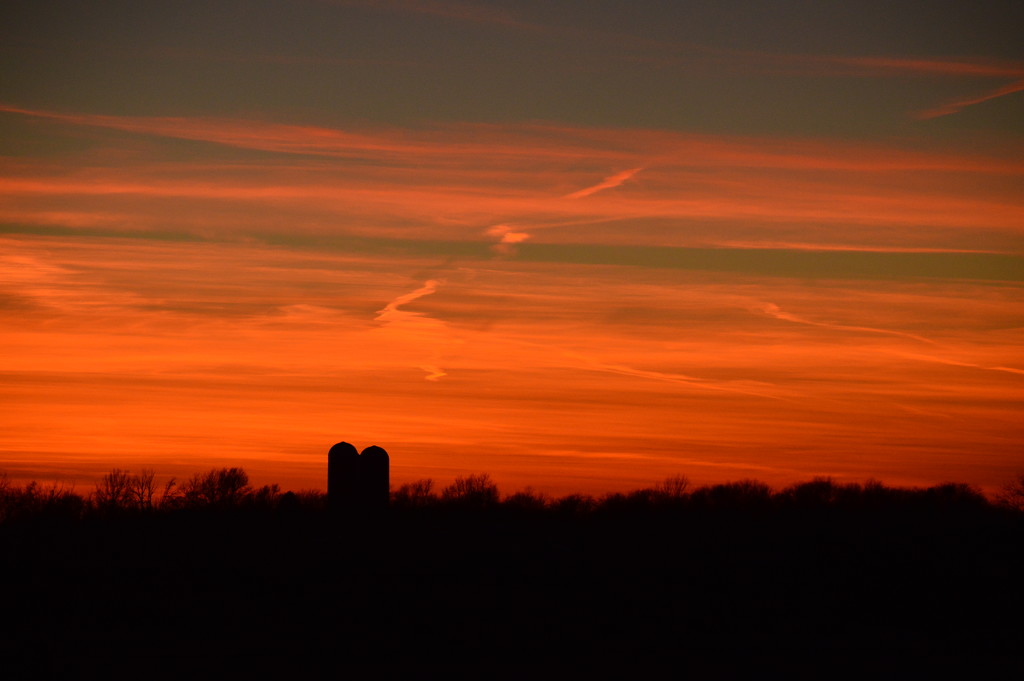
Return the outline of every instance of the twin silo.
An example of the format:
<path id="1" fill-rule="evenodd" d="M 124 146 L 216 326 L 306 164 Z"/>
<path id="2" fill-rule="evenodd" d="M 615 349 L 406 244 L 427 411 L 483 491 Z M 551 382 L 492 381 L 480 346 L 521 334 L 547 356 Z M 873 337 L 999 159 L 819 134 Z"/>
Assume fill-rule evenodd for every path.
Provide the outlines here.
<path id="1" fill-rule="evenodd" d="M 360 454 L 354 446 L 346 442 L 339 442 L 330 449 L 328 455 L 328 502 L 332 511 L 386 508 L 390 499 L 389 456 L 384 449 L 376 445 L 367 447 Z"/>

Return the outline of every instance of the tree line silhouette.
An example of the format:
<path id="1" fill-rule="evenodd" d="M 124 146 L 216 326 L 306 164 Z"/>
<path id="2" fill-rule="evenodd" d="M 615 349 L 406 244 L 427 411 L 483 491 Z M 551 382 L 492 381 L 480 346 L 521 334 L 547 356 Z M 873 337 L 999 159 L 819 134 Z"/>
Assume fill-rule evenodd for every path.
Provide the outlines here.
<path id="1" fill-rule="evenodd" d="M 4 579 L 0 664 L 10 678 L 138 678 L 182 678 L 201 668 L 206 675 L 338 677 L 345 672 L 393 668 L 421 675 L 463 662 L 490 679 L 508 676 L 504 665 L 553 660 L 577 670 L 664 663 L 698 678 L 728 678 L 730 668 L 780 670 L 795 662 L 825 670 L 856 660 L 875 665 L 871 678 L 882 678 L 895 658 L 937 664 L 991 662 L 1009 669 L 1021 664 L 1024 620 L 1000 616 L 1024 610 L 1024 476 L 1018 476 L 991 500 L 969 485 L 952 483 L 916 488 L 818 478 L 777 489 L 755 480 L 696 486 L 682 475 L 631 492 L 551 496 L 527 489 L 503 494 L 488 474 L 464 475 L 443 486 L 426 478 L 394 486 L 386 510 L 335 514 L 321 490 L 282 491 L 277 485 L 253 486 L 243 468 L 217 468 L 159 485 L 153 471 L 112 470 L 85 493 L 55 485 L 17 484 L 0 474 L 0 566 Z"/>
<path id="2" fill-rule="evenodd" d="M 458 476 L 452 483 L 439 488 L 430 477 L 402 484 L 390 491 L 390 507 L 398 512 L 422 509 L 541 512 L 581 515 L 675 510 L 763 511 L 831 508 L 850 512 L 903 508 L 925 510 L 946 509 L 1024 511 L 1024 473 L 1013 478 L 991 499 L 969 484 L 949 482 L 921 488 L 890 486 L 877 481 L 841 483 L 824 476 L 775 490 L 763 482 L 751 479 L 694 487 L 684 475 L 670 476 L 656 486 L 595 496 L 578 493 L 554 497 L 528 488 L 503 496 L 487 473 Z M 328 507 L 328 494 L 319 490 L 282 491 L 278 484 L 253 487 L 243 467 L 226 467 L 195 474 L 180 482 L 172 478 L 159 487 L 154 470 L 144 469 L 137 473 L 117 468 L 104 475 L 91 491 L 83 494 L 56 482 L 47 487 L 35 481 L 20 486 L 10 481 L 6 473 L 0 474 L 0 522 L 43 516 L 73 518 L 116 513 L 169 512 L 184 510 L 243 510 L 322 511 Z"/>

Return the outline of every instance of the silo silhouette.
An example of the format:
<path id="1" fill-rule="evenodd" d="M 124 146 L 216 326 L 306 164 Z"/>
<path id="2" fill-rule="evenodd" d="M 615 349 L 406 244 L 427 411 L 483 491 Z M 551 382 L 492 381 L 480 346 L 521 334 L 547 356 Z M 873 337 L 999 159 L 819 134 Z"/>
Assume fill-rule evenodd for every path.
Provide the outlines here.
<path id="1" fill-rule="evenodd" d="M 360 479 L 359 470 L 360 458 L 358 452 L 354 446 L 346 442 L 340 442 L 331 447 L 328 454 L 328 506 L 334 512 L 352 508 L 360 502 Z"/>
<path id="2" fill-rule="evenodd" d="M 362 505 L 366 508 L 386 508 L 389 502 L 390 492 L 389 469 L 389 456 L 383 448 L 375 445 L 363 450 L 359 457 L 359 471 Z"/>

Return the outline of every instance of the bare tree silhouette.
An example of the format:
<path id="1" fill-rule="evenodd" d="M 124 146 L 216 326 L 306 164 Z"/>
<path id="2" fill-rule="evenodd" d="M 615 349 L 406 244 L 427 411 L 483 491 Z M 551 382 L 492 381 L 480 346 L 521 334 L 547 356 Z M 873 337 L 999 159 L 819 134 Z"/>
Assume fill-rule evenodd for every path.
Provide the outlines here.
<path id="1" fill-rule="evenodd" d="M 433 492 L 433 488 L 434 484 L 432 479 L 427 478 L 401 485 L 393 492 L 392 497 L 395 504 L 402 507 L 421 507 L 429 505 L 437 501 L 437 497 Z"/>
<path id="2" fill-rule="evenodd" d="M 442 490 L 442 499 L 446 501 L 469 507 L 482 508 L 493 506 L 499 502 L 499 494 L 497 486 L 492 482 L 489 474 L 484 473 L 462 477 L 457 477 L 454 482 Z"/>
<path id="3" fill-rule="evenodd" d="M 536 492 L 532 488 L 528 487 L 520 491 L 512 494 L 505 498 L 503 504 L 523 510 L 538 511 L 546 509 L 551 501 L 542 493 Z"/>
<path id="4" fill-rule="evenodd" d="M 242 468 L 232 468 L 212 469 L 206 473 L 194 475 L 180 487 L 180 498 L 182 505 L 193 507 L 229 507 L 239 505 L 241 501 L 250 495 L 252 491 L 248 484 L 248 476 Z"/>
<path id="5" fill-rule="evenodd" d="M 137 475 L 133 475 L 130 471 L 114 468 L 99 481 L 93 494 L 93 502 L 98 508 L 106 510 L 143 510 L 152 508 L 155 489 L 154 482 L 155 474 L 152 470 L 144 469 Z"/>
<path id="6" fill-rule="evenodd" d="M 60 518 L 71 519 L 80 517 L 86 509 L 85 500 L 71 489 L 67 488 L 62 484 L 55 482 L 46 487 L 33 480 L 24 486 L 12 484 L 5 473 L 0 478 L 0 522 L 17 519 L 34 518 Z"/>
<path id="7" fill-rule="evenodd" d="M 687 491 L 690 485 L 690 481 L 685 475 L 674 475 L 667 478 L 658 485 L 655 489 L 656 494 L 664 500 L 671 501 L 678 501 L 683 499 L 687 495 Z"/>
<path id="8" fill-rule="evenodd" d="M 122 509 L 128 506 L 130 480 L 131 474 L 125 470 L 114 468 L 108 474 L 104 475 L 96 486 L 93 499 L 97 507 L 109 509 Z"/>
<path id="9" fill-rule="evenodd" d="M 1024 511 L 1024 473 L 1020 473 L 1012 480 L 1004 485 L 996 497 L 996 502 L 1005 507 L 1019 511 Z"/>

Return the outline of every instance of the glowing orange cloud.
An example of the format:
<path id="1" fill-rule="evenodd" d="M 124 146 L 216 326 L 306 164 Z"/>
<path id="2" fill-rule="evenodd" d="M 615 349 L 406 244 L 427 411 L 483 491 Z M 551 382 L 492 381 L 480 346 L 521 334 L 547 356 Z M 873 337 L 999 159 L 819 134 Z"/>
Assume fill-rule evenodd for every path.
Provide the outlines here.
<path id="1" fill-rule="evenodd" d="M 523 232 L 513 231 L 511 227 L 507 225 L 501 224 L 494 226 L 487 230 L 488 235 L 499 237 L 499 244 L 512 244 L 521 243 L 530 238 L 530 234 Z"/>

